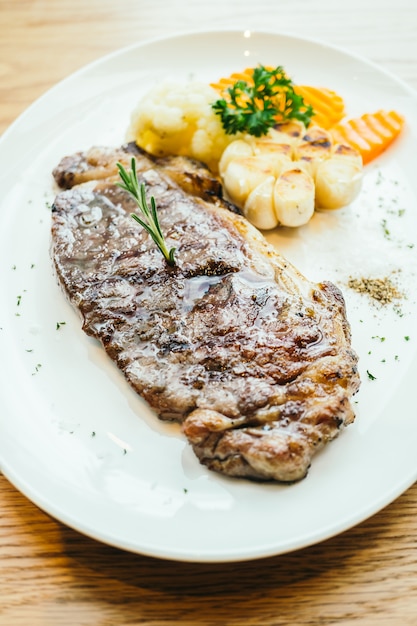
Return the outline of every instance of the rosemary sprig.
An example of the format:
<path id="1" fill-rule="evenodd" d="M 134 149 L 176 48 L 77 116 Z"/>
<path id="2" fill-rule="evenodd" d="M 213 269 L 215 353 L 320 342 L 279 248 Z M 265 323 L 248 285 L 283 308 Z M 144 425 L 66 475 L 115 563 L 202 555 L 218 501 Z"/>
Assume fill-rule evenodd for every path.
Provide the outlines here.
<path id="1" fill-rule="evenodd" d="M 144 182 L 139 185 L 137 175 L 135 157 L 131 158 L 131 171 L 129 174 L 122 164 L 118 162 L 117 167 L 119 171 L 119 175 L 123 182 L 117 184 L 134 198 L 145 220 L 141 219 L 136 213 L 132 213 L 131 217 L 137 221 L 149 234 L 163 255 L 167 263 L 171 266 L 175 266 L 174 252 L 175 254 L 175 248 L 168 249 L 159 223 L 154 196 L 150 196 L 150 208 L 147 203 L 145 186 Z"/>

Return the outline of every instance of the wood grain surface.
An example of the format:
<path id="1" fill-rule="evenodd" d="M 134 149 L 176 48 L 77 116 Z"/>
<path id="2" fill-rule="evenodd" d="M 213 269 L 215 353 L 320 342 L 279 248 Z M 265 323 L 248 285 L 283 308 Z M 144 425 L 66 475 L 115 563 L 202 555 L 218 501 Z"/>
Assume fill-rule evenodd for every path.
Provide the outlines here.
<path id="1" fill-rule="evenodd" d="M 131 554 L 98 543 L 58 523 L 26 499 L 4 477 L 0 475 L 0 626 L 69 626 L 168 625 L 295 626 L 310 625 L 417 626 L 417 483 L 383 511 L 351 530 L 318 545 L 286 555 L 238 564 L 198 564 L 170 562 Z M 390 2 L 383 0 L 340 2 L 336 0 L 256 0 L 212 0 L 208 2 L 185 0 L 0 0 L 0 133 L 53 84 L 89 62 L 109 52 L 138 41 L 204 27 L 266 29 L 322 39 L 373 60 L 417 89 L 417 3 L 413 0 Z"/>

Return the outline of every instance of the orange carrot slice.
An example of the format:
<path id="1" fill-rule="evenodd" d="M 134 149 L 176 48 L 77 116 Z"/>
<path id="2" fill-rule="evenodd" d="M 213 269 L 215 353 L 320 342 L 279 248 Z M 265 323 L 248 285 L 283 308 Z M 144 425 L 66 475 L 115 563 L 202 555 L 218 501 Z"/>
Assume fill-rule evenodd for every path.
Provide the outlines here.
<path id="1" fill-rule="evenodd" d="M 315 112 L 311 122 L 325 129 L 329 129 L 341 120 L 345 114 L 345 107 L 343 98 L 334 91 L 329 89 L 303 85 L 293 87 L 295 92 L 302 96 L 306 104 L 310 104 Z"/>
<path id="2" fill-rule="evenodd" d="M 238 81 L 241 80 L 248 82 L 250 85 L 252 82 L 252 76 L 254 68 L 247 68 L 240 72 L 232 73 L 230 76 L 221 78 L 216 82 L 209 85 L 221 94 L 228 88 L 232 86 Z M 266 69 L 272 69 L 271 67 Z"/>
<path id="3" fill-rule="evenodd" d="M 369 150 L 369 144 L 359 135 L 355 129 L 351 127 L 345 123 L 336 125 L 336 126 L 330 129 L 331 136 L 336 143 L 349 145 L 356 150 L 361 154 L 363 159 L 363 154 Z"/>
<path id="4" fill-rule="evenodd" d="M 348 144 L 357 150 L 361 153 L 364 164 L 367 164 L 385 151 L 390 146 L 400 133 L 404 124 L 404 118 L 394 110 L 389 111 L 381 110 L 373 114 L 368 113 L 356 118 L 349 119 L 341 122 L 330 128 L 330 132 L 335 142 Z"/>

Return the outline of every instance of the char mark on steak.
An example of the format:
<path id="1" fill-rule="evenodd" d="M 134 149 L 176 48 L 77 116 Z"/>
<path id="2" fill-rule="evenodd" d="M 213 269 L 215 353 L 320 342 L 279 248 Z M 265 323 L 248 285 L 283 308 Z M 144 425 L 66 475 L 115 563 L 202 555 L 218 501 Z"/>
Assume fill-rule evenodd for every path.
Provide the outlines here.
<path id="1" fill-rule="evenodd" d="M 134 148 L 115 150 L 95 149 L 96 167 L 84 153 L 63 159 L 54 172 L 57 182 L 65 187 L 77 185 L 58 194 L 53 205 L 52 255 L 59 280 L 73 305 L 81 312 L 84 332 L 97 338 L 139 395 L 147 401 L 161 419 L 177 420 L 200 461 L 211 469 L 233 476 L 290 482 L 304 478 L 315 453 L 355 419 L 350 400 L 359 387 L 357 356 L 351 346 L 350 329 L 341 292 L 331 282 L 311 283 L 287 261 L 244 218 L 228 210 L 219 193 L 215 202 L 210 195 L 180 185 L 181 176 L 173 177 L 162 161 L 137 152 L 139 179 L 155 199 L 168 247 L 176 247 L 176 266 L 169 267 L 145 231 L 131 219 L 130 214 L 135 208 L 130 197 L 115 184 L 115 162 L 127 157 L 127 167 Z"/>
<path id="2" fill-rule="evenodd" d="M 155 167 L 162 175 L 166 175 L 187 193 L 207 200 L 240 214 L 241 210 L 223 197 L 222 185 L 218 177 L 211 173 L 206 165 L 196 160 L 180 156 L 154 157 L 132 142 L 130 142 L 119 148 L 95 147 L 63 158 L 53 171 L 53 175 L 58 186 L 63 189 L 69 189 L 77 185 L 96 180 L 114 181 L 118 179 L 118 170 L 116 164 L 119 160 L 126 168 L 130 167 L 131 158 L 135 156 L 137 171 L 145 171 Z"/>

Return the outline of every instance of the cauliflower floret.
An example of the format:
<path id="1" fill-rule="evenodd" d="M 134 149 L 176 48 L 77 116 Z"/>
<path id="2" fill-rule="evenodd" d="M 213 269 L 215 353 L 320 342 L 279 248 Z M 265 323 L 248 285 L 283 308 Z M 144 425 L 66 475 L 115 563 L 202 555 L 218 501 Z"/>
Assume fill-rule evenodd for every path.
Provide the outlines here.
<path id="1" fill-rule="evenodd" d="M 164 156 L 172 154 L 192 157 L 206 163 L 212 171 L 217 173 L 219 159 L 225 148 L 237 136 L 228 136 L 224 131 L 220 120 L 210 105 L 218 98 L 217 92 L 211 87 L 203 83 L 191 82 L 184 84 L 165 82 L 155 87 L 143 97 L 132 114 L 130 126 L 128 130 L 128 140 L 133 140 L 141 147 L 153 155 Z"/>

